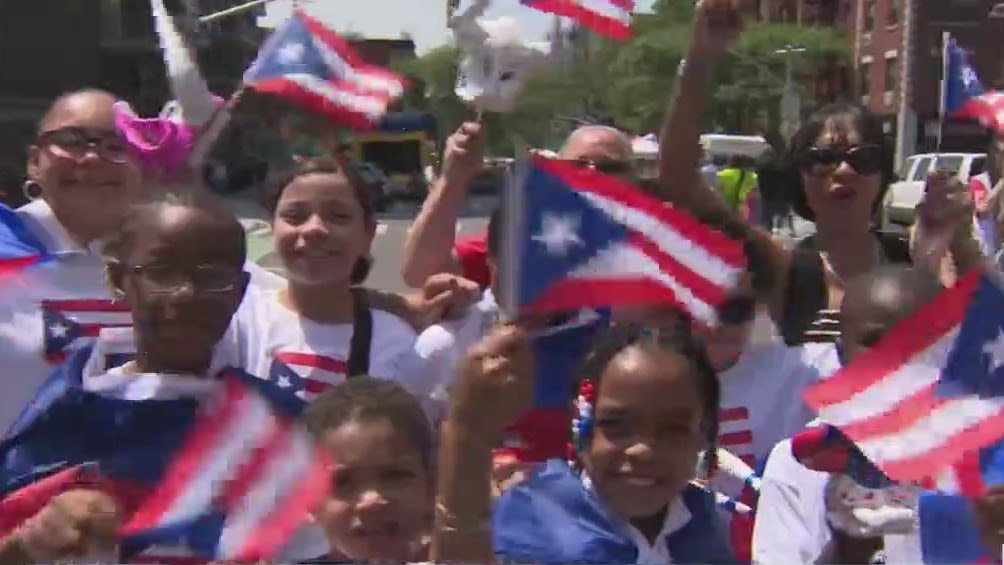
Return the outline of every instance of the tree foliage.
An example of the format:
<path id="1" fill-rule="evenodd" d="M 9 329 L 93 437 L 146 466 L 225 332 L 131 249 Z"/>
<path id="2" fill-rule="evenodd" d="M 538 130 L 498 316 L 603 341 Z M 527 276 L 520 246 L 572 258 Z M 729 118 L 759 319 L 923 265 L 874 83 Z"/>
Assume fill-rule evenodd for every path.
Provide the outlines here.
<path id="1" fill-rule="evenodd" d="M 571 63 L 529 81 L 516 110 L 503 116 L 487 115 L 483 118 L 489 134 L 489 149 L 495 154 L 509 154 L 520 144 L 555 147 L 579 119 L 594 121 L 601 118 L 639 135 L 656 130 L 663 115 L 679 64 L 689 46 L 693 8 L 692 2 L 658 0 L 652 14 L 637 14 L 633 23 L 634 37 L 626 42 L 610 41 L 577 29 L 565 46 L 572 51 Z M 799 26 L 749 21 L 738 42 L 715 70 L 709 110 L 702 118 L 708 131 L 759 132 L 771 137 L 779 126 L 779 105 L 790 60 L 793 83 L 802 90 L 803 108 L 810 108 L 817 103 L 805 86 L 849 58 L 849 39 L 830 28 Z M 403 104 L 410 109 L 423 109 L 436 115 L 444 132 L 449 132 L 474 114 L 454 96 L 453 89 L 461 52 L 451 44 L 433 49 L 419 58 L 400 63 L 397 68 L 416 83 Z M 776 52 L 790 45 L 806 49 L 802 53 L 788 55 Z"/>

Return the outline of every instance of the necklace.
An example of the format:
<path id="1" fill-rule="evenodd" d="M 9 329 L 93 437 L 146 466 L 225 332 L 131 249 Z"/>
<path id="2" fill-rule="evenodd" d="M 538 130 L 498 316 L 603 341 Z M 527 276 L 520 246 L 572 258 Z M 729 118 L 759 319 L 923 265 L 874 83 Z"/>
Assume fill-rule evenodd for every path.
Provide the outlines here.
<path id="1" fill-rule="evenodd" d="M 821 250 L 817 250 L 823 262 L 824 268 L 829 278 L 836 282 L 838 287 L 842 289 L 846 287 L 846 283 L 843 277 L 836 270 L 828 252 Z M 877 267 L 885 262 L 881 247 L 876 239 L 872 239 L 873 267 Z"/>

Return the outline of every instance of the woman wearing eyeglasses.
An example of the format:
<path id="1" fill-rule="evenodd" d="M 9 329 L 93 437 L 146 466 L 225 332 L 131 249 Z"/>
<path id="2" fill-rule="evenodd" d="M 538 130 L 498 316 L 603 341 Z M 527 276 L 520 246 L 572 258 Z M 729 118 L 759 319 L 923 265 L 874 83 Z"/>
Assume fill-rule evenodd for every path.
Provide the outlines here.
<path id="1" fill-rule="evenodd" d="M 764 258 L 750 267 L 764 272 L 757 278 L 765 282 L 757 290 L 787 343 L 835 339 L 838 334 L 834 312 L 843 298 L 844 281 L 869 271 L 887 261 L 912 260 L 906 246 L 876 233 L 873 221 L 891 178 L 891 153 L 879 118 L 866 109 L 850 104 L 833 104 L 818 111 L 807 120 L 791 140 L 789 173 L 795 209 L 802 217 L 815 221 L 816 234 L 789 250 L 766 232 L 746 224 L 747 247 Z M 701 158 L 699 117 L 705 111 L 709 93 L 710 68 L 722 58 L 742 28 L 737 0 L 701 0 L 696 7 L 695 31 L 686 61 L 681 66 L 670 111 L 662 127 L 660 153 L 660 189 L 664 197 L 704 218 L 742 224 L 715 192 L 704 187 L 697 170 Z M 915 249 L 950 251 L 958 272 L 964 272 L 983 261 L 979 246 L 972 232 L 972 203 L 963 186 L 948 174 L 939 172 L 928 178 L 926 198 L 919 211 L 919 224 L 926 226 Z M 923 253 L 925 262 L 939 253 Z"/>
<path id="2" fill-rule="evenodd" d="M 31 202 L 13 211 L 3 208 L 6 227 L 21 234 L 23 240 L 50 259 L 23 272 L 0 277 L 0 354 L 4 375 L 0 380 L 0 428 L 5 429 L 53 367 L 94 336 L 101 327 L 129 323 L 126 308 L 112 301 L 105 280 L 102 261 L 95 249 L 96 242 L 121 222 L 126 210 L 143 194 L 140 170 L 115 126 L 112 95 L 102 91 L 86 90 L 64 95 L 56 99 L 39 124 L 37 136 L 28 149 L 27 178 L 22 191 Z"/>

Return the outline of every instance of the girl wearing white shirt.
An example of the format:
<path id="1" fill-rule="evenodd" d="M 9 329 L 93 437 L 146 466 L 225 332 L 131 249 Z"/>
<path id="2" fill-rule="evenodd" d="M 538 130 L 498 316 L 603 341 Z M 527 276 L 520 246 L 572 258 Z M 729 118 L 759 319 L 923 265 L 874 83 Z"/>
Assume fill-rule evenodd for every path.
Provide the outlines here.
<path id="1" fill-rule="evenodd" d="M 127 209 L 151 192 L 132 148 L 115 125 L 115 96 L 99 90 L 82 90 L 58 97 L 41 122 L 38 135 L 28 151 L 28 177 L 23 190 L 31 202 L 10 214 L 27 237 L 50 259 L 5 279 L 0 297 L 0 358 L 9 377 L 0 380 L 0 427 L 4 430 L 54 366 L 93 341 L 103 328 L 131 325 L 125 305 L 113 300 L 107 288 L 103 262 L 96 250 L 96 243 L 120 225 Z M 249 263 L 247 267 L 255 283 L 274 284 L 277 277 Z M 117 363 L 123 359 L 108 359 Z"/>
<path id="2" fill-rule="evenodd" d="M 93 244 L 122 221 L 125 211 L 143 192 L 140 170 L 115 126 L 112 95 L 98 90 L 84 90 L 64 95 L 56 99 L 40 123 L 37 136 L 28 149 L 28 179 L 23 190 L 30 203 L 14 211 L 13 217 L 51 260 L 5 278 L 0 300 L 0 358 L 7 377 L 0 380 L 0 428 L 6 428 L 55 365 L 92 340 L 103 326 L 129 324 L 125 306 L 114 303 L 105 283 L 103 264 Z"/>
<path id="3" fill-rule="evenodd" d="M 242 332 L 242 366 L 253 374 L 268 378 L 308 400 L 351 376 L 366 374 L 399 380 L 416 395 L 423 396 L 432 392 L 418 379 L 417 360 L 412 348 L 417 334 L 408 323 L 394 315 L 370 307 L 370 293 L 358 286 L 367 277 L 372 261 L 369 254 L 376 227 L 374 210 L 365 186 L 351 165 L 322 160 L 304 162 L 285 180 L 267 205 L 272 213 L 275 248 L 287 273 L 288 283 L 281 289 L 249 293 L 254 299 L 238 315 L 237 323 Z"/>

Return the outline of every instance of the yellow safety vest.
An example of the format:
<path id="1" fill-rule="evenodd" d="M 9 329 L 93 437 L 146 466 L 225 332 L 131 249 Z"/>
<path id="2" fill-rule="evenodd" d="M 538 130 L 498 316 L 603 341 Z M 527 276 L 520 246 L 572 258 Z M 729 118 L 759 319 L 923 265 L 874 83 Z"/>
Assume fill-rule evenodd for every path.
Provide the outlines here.
<path id="1" fill-rule="evenodd" d="M 719 190 L 722 192 L 726 200 L 734 209 L 738 209 L 752 190 L 757 185 L 757 173 L 739 168 L 727 168 L 717 172 Z"/>

